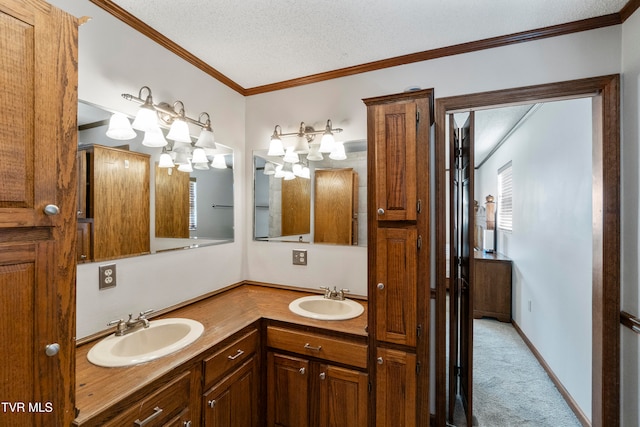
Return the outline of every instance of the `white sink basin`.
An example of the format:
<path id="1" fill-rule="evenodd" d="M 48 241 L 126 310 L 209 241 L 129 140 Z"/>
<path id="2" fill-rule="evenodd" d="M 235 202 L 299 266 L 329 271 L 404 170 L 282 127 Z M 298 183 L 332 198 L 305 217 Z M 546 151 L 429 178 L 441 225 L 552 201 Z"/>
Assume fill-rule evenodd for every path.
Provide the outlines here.
<path id="1" fill-rule="evenodd" d="M 289 304 L 289 309 L 294 313 L 302 316 L 319 320 L 344 320 L 357 317 L 364 312 L 364 307 L 357 302 L 349 299 L 339 300 L 328 299 L 321 296 L 308 296 L 296 299 Z"/>
<path id="2" fill-rule="evenodd" d="M 203 325 L 199 322 L 189 319 L 177 318 L 150 321 L 148 329 L 141 327 L 133 332 L 122 336 L 111 335 L 100 341 L 90 349 L 87 356 L 88 360 L 95 365 L 107 367 L 119 367 L 135 365 L 157 359 L 186 347 L 200 337 L 204 330 Z"/>

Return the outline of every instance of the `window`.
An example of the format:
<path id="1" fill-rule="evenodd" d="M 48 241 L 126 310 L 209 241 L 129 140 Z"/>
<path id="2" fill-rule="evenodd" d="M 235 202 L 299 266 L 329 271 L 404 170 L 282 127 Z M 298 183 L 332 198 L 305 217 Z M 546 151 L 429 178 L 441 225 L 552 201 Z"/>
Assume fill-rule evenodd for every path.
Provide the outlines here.
<path id="1" fill-rule="evenodd" d="M 196 204 L 197 197 L 196 178 L 190 178 L 189 187 L 189 230 L 194 232 L 197 228 L 197 202 Z"/>
<path id="2" fill-rule="evenodd" d="M 498 170 L 498 194 L 497 221 L 498 229 L 506 231 L 512 231 L 513 207 L 513 198 L 512 163 L 509 162 Z"/>

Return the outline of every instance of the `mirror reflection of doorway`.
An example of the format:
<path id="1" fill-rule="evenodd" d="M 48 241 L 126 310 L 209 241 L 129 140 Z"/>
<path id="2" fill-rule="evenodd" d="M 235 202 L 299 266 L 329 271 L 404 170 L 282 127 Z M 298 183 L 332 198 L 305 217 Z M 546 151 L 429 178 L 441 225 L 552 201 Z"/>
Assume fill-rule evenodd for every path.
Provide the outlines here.
<path id="1" fill-rule="evenodd" d="M 477 113 L 488 108 L 529 104 L 549 100 L 585 98 L 593 104 L 586 107 L 587 115 L 593 121 L 585 133 L 592 134 L 592 149 L 587 150 L 587 167 L 591 167 L 590 176 L 585 180 L 593 187 L 566 185 L 569 190 L 560 193 L 560 199 L 553 199 L 550 192 L 539 189 L 545 180 L 551 182 L 554 190 L 561 189 L 576 175 L 567 167 L 580 163 L 574 151 L 559 174 L 549 169 L 554 160 L 553 152 L 566 149 L 567 139 L 574 138 L 575 130 L 568 122 L 560 122 L 559 129 L 538 138 L 544 142 L 555 141 L 541 157 L 541 164 L 530 151 L 519 164 L 527 166 L 536 165 L 539 173 L 527 181 L 516 177 L 523 171 L 513 159 L 513 231 L 509 234 L 496 231 L 494 247 L 498 252 L 501 248 L 513 255 L 512 319 L 543 363 L 574 395 L 566 399 L 573 405 L 589 415 L 593 426 L 614 425 L 618 419 L 619 391 L 619 337 L 617 333 L 619 318 L 619 246 L 612 244 L 619 241 L 619 210 L 608 207 L 619 207 L 619 124 L 617 110 L 619 103 L 619 76 L 604 77 L 447 98 L 436 100 L 436 249 L 436 347 L 440 349 L 436 355 L 436 426 L 453 421 L 453 411 L 447 411 L 447 394 L 443 387 L 451 382 L 442 380 L 450 375 L 472 377 L 476 374 L 473 356 L 461 357 L 454 353 L 456 364 L 447 370 L 445 347 L 449 337 L 458 334 L 465 340 L 463 329 L 454 329 L 445 334 L 447 322 L 447 302 L 453 305 L 451 312 L 456 311 L 457 298 L 451 299 L 445 287 L 447 269 L 457 269 L 466 262 L 470 265 L 469 284 L 452 275 L 450 286 L 469 301 L 473 313 L 473 284 L 475 265 L 473 256 L 462 257 L 465 248 L 450 254 L 450 266 L 446 259 L 448 215 L 445 211 L 449 179 L 445 175 L 447 135 L 455 133 L 447 127 L 450 113 L 469 112 Z M 558 274 L 560 268 L 583 246 L 591 250 L 592 268 L 587 268 L 586 277 L 569 268 L 570 275 Z M 522 245 L 514 239 L 517 231 L 519 235 L 527 230 L 531 236 L 524 249 L 537 246 L 535 253 L 542 256 L 545 267 L 530 268 L 535 257 L 522 257 Z M 576 390 L 573 365 L 587 366 L 579 374 L 593 373 L 585 388 L 592 395 L 584 399 Z M 566 341 L 579 340 L 584 336 L 592 338 L 583 354 L 573 355 L 557 351 Z M 550 297 L 541 297 L 536 291 L 554 281 L 548 277 L 543 285 L 532 286 L 525 280 L 556 273 L 561 283 L 551 287 Z M 584 238 L 576 238 L 562 221 L 549 223 L 547 219 L 566 216 L 571 226 L 582 220 L 590 223 Z M 467 425 L 474 424 L 474 415 L 481 415 L 474 399 L 475 390 L 470 386 L 466 397 L 471 408 L 465 416 Z M 591 197 L 593 203 L 586 203 L 587 215 L 569 201 L 585 194 Z M 574 309 L 579 315 L 559 321 L 556 314 Z M 545 225 L 542 230 L 534 227 L 522 228 L 532 218 Z M 474 248 L 473 233 L 463 234 L 469 248 Z M 496 174 L 507 162 L 490 167 L 494 182 Z M 533 328 L 528 318 L 537 314 L 541 317 Z M 461 228 L 462 222 L 453 218 L 451 229 Z M 572 336 L 561 330 L 577 325 Z M 518 197 L 518 182 L 528 195 Z M 501 325 L 511 322 L 500 322 L 492 316 L 485 320 Z M 572 207 L 565 213 L 555 208 L 562 205 Z M 575 284 L 585 284 L 585 290 L 574 291 Z M 469 316 L 460 320 L 460 324 L 473 323 Z M 467 338 L 474 336 L 473 325 L 466 332 Z M 574 324 L 573 317 L 581 318 L 586 312 L 586 318 Z M 480 188 L 473 173 L 471 185 Z M 504 383 L 492 388 L 509 389 Z M 526 201 L 535 203 L 532 207 L 522 203 Z M 612 245 L 603 245 L 602 241 L 611 241 Z M 518 219 L 515 211 L 525 214 Z M 584 360 L 584 354 L 590 355 L 591 360 Z M 612 215 L 602 215 L 603 210 Z"/>
<path id="2" fill-rule="evenodd" d="M 474 172 L 473 183 L 475 210 L 467 200 L 462 209 L 472 209 L 474 232 L 463 233 L 469 241 L 474 264 L 469 287 L 473 296 L 472 333 L 464 332 L 464 323 L 460 323 L 460 337 L 471 335 L 473 344 L 473 391 L 466 391 L 464 377 L 459 380 L 460 396 L 472 395 L 473 405 L 468 405 L 462 398 L 453 417 L 455 426 L 465 425 L 464 408 L 472 408 L 474 422 L 480 426 L 520 424 L 579 426 L 591 418 L 591 377 L 587 374 L 591 366 L 591 198 L 591 99 L 583 99 L 507 107 L 454 115 L 457 128 L 468 127 L 471 114 Z M 460 342 L 461 357 L 465 357 L 464 343 Z"/>

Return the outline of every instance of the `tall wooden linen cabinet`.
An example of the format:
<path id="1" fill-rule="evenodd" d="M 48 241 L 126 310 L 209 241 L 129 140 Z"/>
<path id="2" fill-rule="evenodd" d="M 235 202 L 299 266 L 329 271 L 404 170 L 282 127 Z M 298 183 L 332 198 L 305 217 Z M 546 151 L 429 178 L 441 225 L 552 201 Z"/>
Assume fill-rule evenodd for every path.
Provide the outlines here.
<path id="1" fill-rule="evenodd" d="M 75 285 L 77 102 L 77 50 L 78 20 L 41 0 L 0 0 L 0 104 L 4 112 L 0 117 L 0 303 L 2 308 L 0 312 L 0 394 L 3 406 L 0 410 L 0 426 L 69 426 L 75 417 Z"/>
<path id="2" fill-rule="evenodd" d="M 433 89 L 427 89 L 363 100 L 367 107 L 368 137 L 368 272 L 370 363 L 371 374 L 375 379 L 370 416 L 376 427 L 429 427 L 429 378 L 430 254 L 429 167 L 433 96 Z"/>

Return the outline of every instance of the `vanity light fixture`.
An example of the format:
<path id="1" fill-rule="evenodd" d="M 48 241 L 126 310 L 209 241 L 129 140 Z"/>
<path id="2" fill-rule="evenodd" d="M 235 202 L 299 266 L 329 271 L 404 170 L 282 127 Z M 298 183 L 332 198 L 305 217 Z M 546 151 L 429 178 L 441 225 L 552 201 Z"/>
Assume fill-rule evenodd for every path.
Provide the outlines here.
<path id="1" fill-rule="evenodd" d="M 215 154 L 211 164 L 212 167 L 218 169 L 227 169 L 227 166 L 224 154 Z"/>
<path id="2" fill-rule="evenodd" d="M 285 156 L 285 151 L 282 142 L 282 138 L 295 136 L 297 139 L 295 144 L 291 147 L 293 152 L 297 154 L 305 154 L 310 153 L 313 148 L 312 143 L 317 135 L 323 135 L 320 147 L 319 152 L 329 153 L 333 150 L 334 140 L 334 133 L 338 133 L 344 130 L 340 128 L 333 128 L 331 120 L 328 120 L 324 130 L 317 130 L 301 121 L 298 132 L 287 133 L 283 133 L 279 124 L 275 126 L 271 139 L 268 155 L 273 156 Z M 315 155 L 316 159 L 319 156 Z"/>
<path id="3" fill-rule="evenodd" d="M 108 129 L 105 134 L 110 138 L 118 140 L 129 140 L 135 138 L 137 135 L 130 123 L 129 120 L 125 114 L 117 112 L 110 117 Z"/>

